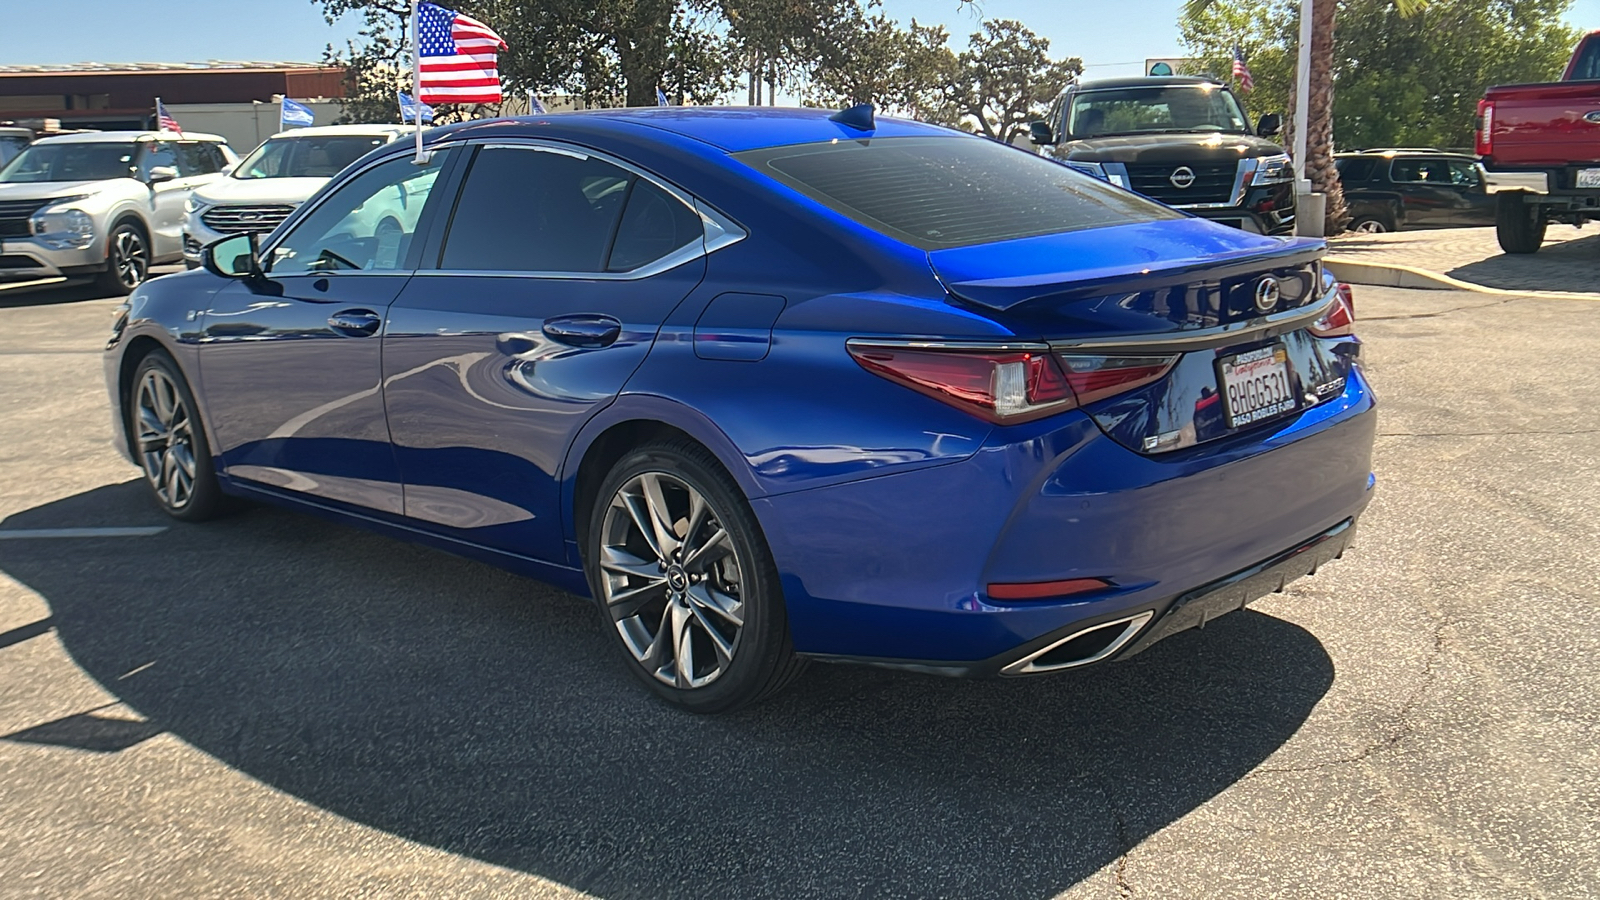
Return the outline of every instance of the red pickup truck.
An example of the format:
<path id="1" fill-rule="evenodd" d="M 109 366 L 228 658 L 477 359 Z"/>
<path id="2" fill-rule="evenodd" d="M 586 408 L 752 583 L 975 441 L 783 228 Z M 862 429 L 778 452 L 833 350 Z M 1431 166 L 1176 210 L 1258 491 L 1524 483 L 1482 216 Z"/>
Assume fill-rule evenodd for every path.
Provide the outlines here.
<path id="1" fill-rule="evenodd" d="M 1479 103 L 1476 150 L 1486 171 L 1485 189 L 1496 196 L 1496 228 L 1500 245 L 1507 253 L 1532 253 L 1540 249 L 1549 220 L 1566 221 L 1580 228 L 1585 220 L 1600 218 L 1600 30 L 1581 40 L 1558 83 L 1493 86 Z"/>

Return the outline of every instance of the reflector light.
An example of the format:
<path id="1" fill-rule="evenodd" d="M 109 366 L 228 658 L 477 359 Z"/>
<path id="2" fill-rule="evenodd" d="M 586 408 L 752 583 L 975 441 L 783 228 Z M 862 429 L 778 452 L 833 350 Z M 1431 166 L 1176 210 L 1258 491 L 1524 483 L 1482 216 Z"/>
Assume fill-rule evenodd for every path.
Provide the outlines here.
<path id="1" fill-rule="evenodd" d="M 1104 589 L 1111 586 L 1110 582 L 1101 578 L 1079 578 L 1054 581 L 1025 583 L 1001 583 L 988 585 L 987 591 L 990 598 L 998 600 L 1027 600 L 1062 597 Z"/>
<path id="2" fill-rule="evenodd" d="M 1177 361 L 1178 356 L 1156 357 L 1121 357 L 1074 355 L 1064 355 L 1060 358 L 1066 367 L 1066 379 L 1080 404 L 1087 404 L 1137 388 L 1161 379 Z"/>
<path id="3" fill-rule="evenodd" d="M 1483 156 L 1491 155 L 1493 151 L 1493 131 L 1494 109 L 1493 102 L 1485 99 L 1478 102 L 1478 129 L 1475 149 L 1478 155 Z"/>
<path id="4" fill-rule="evenodd" d="M 1307 328 L 1313 335 L 1325 338 L 1353 335 L 1355 316 L 1354 312 L 1353 293 L 1350 285 L 1341 282 L 1336 285 L 1337 300 L 1328 313 Z"/>

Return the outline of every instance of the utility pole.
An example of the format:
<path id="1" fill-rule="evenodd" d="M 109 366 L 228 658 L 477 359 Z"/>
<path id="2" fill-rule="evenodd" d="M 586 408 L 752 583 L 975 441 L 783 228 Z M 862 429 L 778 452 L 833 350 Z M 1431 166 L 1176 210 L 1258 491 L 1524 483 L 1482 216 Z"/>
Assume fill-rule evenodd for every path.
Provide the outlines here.
<path id="1" fill-rule="evenodd" d="M 1296 72 L 1296 107 L 1294 111 L 1294 137 L 1293 160 L 1295 169 L 1296 217 L 1296 232 L 1302 235 L 1323 236 L 1325 215 L 1325 197 L 1313 194 L 1307 171 L 1310 77 L 1310 64 L 1315 0 L 1300 0 L 1298 58 Z"/>

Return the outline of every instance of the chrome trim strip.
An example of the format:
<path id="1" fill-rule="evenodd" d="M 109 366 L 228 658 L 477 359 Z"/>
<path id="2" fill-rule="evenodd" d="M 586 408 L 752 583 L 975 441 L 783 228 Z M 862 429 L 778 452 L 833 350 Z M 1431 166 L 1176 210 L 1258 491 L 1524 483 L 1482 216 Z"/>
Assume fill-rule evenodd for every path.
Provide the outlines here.
<path id="1" fill-rule="evenodd" d="M 1319 301 L 1310 305 L 1254 318 L 1247 321 L 1201 329 L 1166 334 L 1113 336 L 1051 341 L 1049 347 L 1057 352 L 1117 350 L 1123 352 L 1148 350 L 1157 353 L 1185 352 L 1230 345 L 1261 337 L 1269 337 L 1289 332 L 1322 318 L 1333 306 L 1337 299 L 1336 291 L 1330 291 Z"/>
<path id="2" fill-rule="evenodd" d="M 1524 191 L 1539 194 L 1550 194 L 1548 173 L 1539 172 L 1531 173 L 1515 173 L 1484 171 L 1484 184 L 1486 193 L 1493 194 L 1504 192 Z"/>
<path id="3" fill-rule="evenodd" d="M 1007 665 L 1000 670 L 1001 675 L 1018 676 L 1059 671 L 1091 664 L 1106 659 L 1122 649 L 1155 615 L 1152 609 L 1131 616 L 1095 625 L 1075 632 Z M 1122 633 L 1101 651 L 1085 659 L 1043 666 L 1035 664 L 1036 659 L 1071 641 L 1088 634 L 1118 626 L 1124 627 Z"/>
<path id="4" fill-rule="evenodd" d="M 1039 342 L 1002 343 L 975 341 L 956 341 L 900 339 L 851 338 L 846 341 L 848 348 L 873 348 L 914 350 L 1010 352 L 1050 352 L 1050 344 Z"/>

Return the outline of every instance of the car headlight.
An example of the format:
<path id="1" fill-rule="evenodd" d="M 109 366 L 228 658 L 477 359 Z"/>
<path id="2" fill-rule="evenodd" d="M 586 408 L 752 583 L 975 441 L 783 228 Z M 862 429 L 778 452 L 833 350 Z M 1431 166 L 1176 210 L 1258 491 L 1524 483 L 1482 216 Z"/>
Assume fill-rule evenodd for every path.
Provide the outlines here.
<path id="1" fill-rule="evenodd" d="M 192 194 L 185 200 L 184 210 L 186 214 L 194 214 L 199 212 L 209 205 L 206 201 L 201 199 L 193 194 Z"/>
<path id="2" fill-rule="evenodd" d="M 1294 177 L 1294 171 L 1290 159 L 1287 155 L 1282 154 L 1272 156 L 1262 157 L 1257 160 L 1257 167 L 1251 183 L 1255 185 L 1274 184 L 1292 181 Z"/>
<path id="3" fill-rule="evenodd" d="M 1125 167 L 1119 164 L 1108 165 L 1097 162 L 1070 160 L 1060 160 L 1061 164 L 1087 175 L 1106 181 L 1125 189 L 1130 188 L 1127 180 Z"/>
<path id="4" fill-rule="evenodd" d="M 83 210 L 72 208 L 49 207 L 35 214 L 31 219 L 33 234 L 46 245 L 54 249 L 82 249 L 87 247 L 95 240 L 95 223 L 93 217 Z"/>

